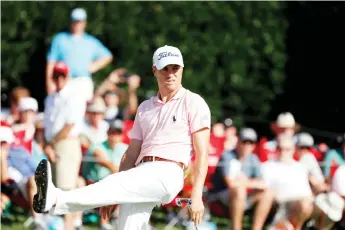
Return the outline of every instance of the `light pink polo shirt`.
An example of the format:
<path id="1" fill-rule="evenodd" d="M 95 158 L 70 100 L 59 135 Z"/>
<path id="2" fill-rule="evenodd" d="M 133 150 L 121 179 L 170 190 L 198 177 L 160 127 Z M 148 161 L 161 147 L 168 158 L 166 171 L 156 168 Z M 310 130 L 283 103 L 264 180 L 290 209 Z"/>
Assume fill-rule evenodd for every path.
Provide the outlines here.
<path id="1" fill-rule="evenodd" d="M 135 164 L 138 165 L 144 156 L 155 156 L 183 163 L 187 166 L 190 160 L 193 150 L 192 137 L 192 133 L 206 127 L 210 129 L 211 119 L 210 109 L 202 97 L 183 88 L 181 88 L 172 99 L 165 103 L 160 100 L 157 96 L 143 102 L 139 107 L 135 118 L 134 125 L 130 134 L 131 139 L 135 139 L 143 141 L 140 154 Z"/>

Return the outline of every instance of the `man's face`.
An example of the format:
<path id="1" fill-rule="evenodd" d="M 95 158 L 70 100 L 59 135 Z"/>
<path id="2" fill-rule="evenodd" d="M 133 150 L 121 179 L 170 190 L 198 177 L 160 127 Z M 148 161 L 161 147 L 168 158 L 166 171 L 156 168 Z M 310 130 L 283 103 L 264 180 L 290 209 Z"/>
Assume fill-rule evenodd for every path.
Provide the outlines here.
<path id="1" fill-rule="evenodd" d="M 159 70 L 155 67 L 153 67 L 153 72 L 157 79 L 158 84 L 160 89 L 164 89 L 168 92 L 172 92 L 174 91 L 181 86 L 182 77 L 183 71 L 183 67 L 182 67 L 178 65 L 168 65 L 163 68 L 164 69 Z"/>
<path id="2" fill-rule="evenodd" d="M 277 129 L 277 136 L 282 135 L 294 136 L 295 132 L 295 129 L 292 127 L 287 128 L 279 127 Z"/>
<path id="3" fill-rule="evenodd" d="M 246 140 L 242 140 L 244 141 L 240 141 L 238 145 L 238 150 L 241 154 L 246 155 L 252 153 L 253 153 L 255 146 L 255 142 Z"/>
<path id="4" fill-rule="evenodd" d="M 60 91 L 66 84 L 68 80 L 69 79 L 65 76 L 54 73 L 53 79 L 54 83 L 56 86 L 57 91 Z"/>
<path id="5" fill-rule="evenodd" d="M 85 31 L 86 25 L 86 21 L 72 21 L 71 26 L 72 33 L 83 33 Z"/>
<path id="6" fill-rule="evenodd" d="M 117 95 L 116 94 L 108 93 L 110 94 L 106 94 L 104 98 L 105 103 L 107 107 L 117 107 L 119 103 L 119 99 Z"/>
<path id="7" fill-rule="evenodd" d="M 33 124 L 35 120 L 36 114 L 36 112 L 32 110 L 28 110 L 20 112 L 20 119 L 21 123 L 29 123 Z"/>
<path id="8" fill-rule="evenodd" d="M 102 119 L 103 121 L 104 115 L 104 113 L 94 112 L 90 112 L 90 122 L 93 126 L 97 126 Z"/>
<path id="9" fill-rule="evenodd" d="M 112 142 L 118 143 L 122 141 L 123 135 L 122 137 L 122 132 L 121 132 L 118 130 L 109 130 L 108 133 L 108 139 L 111 143 Z"/>
<path id="10" fill-rule="evenodd" d="M 295 152 L 295 146 L 288 141 L 281 141 L 279 142 L 278 140 L 278 143 L 277 150 L 280 156 L 288 157 L 292 157 Z"/>

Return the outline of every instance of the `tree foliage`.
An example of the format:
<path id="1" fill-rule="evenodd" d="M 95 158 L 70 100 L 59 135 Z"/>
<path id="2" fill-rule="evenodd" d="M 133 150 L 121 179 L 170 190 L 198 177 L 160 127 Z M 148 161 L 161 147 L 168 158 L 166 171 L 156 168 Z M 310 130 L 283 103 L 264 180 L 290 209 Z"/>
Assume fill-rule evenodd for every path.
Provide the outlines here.
<path id="1" fill-rule="evenodd" d="M 157 47 L 167 44 L 179 47 L 185 58 L 184 86 L 202 95 L 210 106 L 214 119 L 227 116 L 231 113 L 241 114 L 248 113 L 263 117 L 270 111 L 270 104 L 276 95 L 282 92 L 282 83 L 284 79 L 285 52 L 284 41 L 287 24 L 283 14 L 283 5 L 279 2 L 123 2 L 65 2 L 3 2 L 1 18 L 2 22 L 2 60 L 1 71 L 3 83 L 12 82 L 19 84 L 30 81 L 44 81 L 44 60 L 53 35 L 60 31 L 68 28 L 70 11 L 75 7 L 84 7 L 88 13 L 88 32 L 94 35 L 110 48 L 114 55 L 114 62 L 105 69 L 95 74 L 94 78 L 98 81 L 103 80 L 111 70 L 117 67 L 124 67 L 143 76 L 141 94 L 157 91 L 151 69 L 153 52 Z M 31 91 L 39 90 L 37 84 L 30 87 Z"/>

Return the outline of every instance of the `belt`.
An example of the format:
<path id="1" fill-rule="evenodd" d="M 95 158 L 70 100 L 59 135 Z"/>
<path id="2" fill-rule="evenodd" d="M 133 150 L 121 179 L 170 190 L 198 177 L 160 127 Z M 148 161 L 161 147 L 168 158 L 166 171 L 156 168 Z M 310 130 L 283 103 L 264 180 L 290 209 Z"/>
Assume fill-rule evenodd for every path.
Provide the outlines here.
<path id="1" fill-rule="evenodd" d="M 146 162 L 151 162 L 160 161 L 171 162 L 177 164 L 183 171 L 186 168 L 184 164 L 181 162 L 179 162 L 171 160 L 158 157 L 154 156 L 145 156 L 140 162 L 140 164 Z"/>

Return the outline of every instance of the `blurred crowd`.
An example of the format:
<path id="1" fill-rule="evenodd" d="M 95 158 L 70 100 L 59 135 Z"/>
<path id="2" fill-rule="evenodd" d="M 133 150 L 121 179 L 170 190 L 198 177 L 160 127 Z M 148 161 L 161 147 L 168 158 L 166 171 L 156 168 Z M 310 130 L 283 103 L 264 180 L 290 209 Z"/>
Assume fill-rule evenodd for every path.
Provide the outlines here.
<path id="1" fill-rule="evenodd" d="M 46 85 L 47 96 L 44 102 L 44 111 L 39 113 L 38 102 L 25 87 L 19 86 L 11 90 L 10 108 L 1 108 L 1 126 L 0 130 L 1 152 L 1 211 L 3 216 L 12 202 L 31 211 L 34 229 L 45 229 L 38 214 L 33 211 L 32 202 L 36 189 L 34 179 L 35 168 L 40 160 L 47 159 L 53 164 L 54 180 L 56 186 L 64 190 L 68 190 L 94 183 L 119 170 L 119 163 L 130 142 L 128 135 L 131 129 L 139 103 L 137 93 L 141 79 L 139 75 L 122 68 L 116 69 L 109 74 L 102 83 L 95 87 L 92 78 L 92 74 L 108 65 L 113 59 L 111 52 L 96 38 L 86 33 L 87 13 L 79 7 L 71 12 L 71 32 L 61 32 L 54 36 L 47 58 Z M 328 229 L 336 223 L 344 228 L 345 168 L 345 135 L 339 139 L 338 149 L 329 149 L 326 144 L 315 143 L 311 134 L 300 131 L 301 127 L 290 112 L 285 112 L 278 115 L 277 120 L 270 125 L 275 138 L 271 140 L 259 136 L 254 129 L 246 127 L 239 129 L 230 119 L 212 124 L 209 153 L 209 168 L 205 186 L 205 204 L 211 213 L 231 219 L 233 230 L 242 229 L 243 215 L 249 210 L 254 210 L 252 229 L 261 229 L 271 216 L 270 224 L 272 229 L 300 229 L 304 226 L 317 229 Z M 64 215 L 64 229 L 83 229 L 83 217 L 85 213 Z M 188 198 L 191 190 L 193 178 L 193 156 L 192 162 L 186 172 L 185 186 L 180 195 Z M 100 229 L 113 229 L 109 219 L 99 219 Z M 175 210 L 168 206 L 166 209 L 169 219 L 176 217 Z M 114 215 L 115 220 L 118 213 L 118 209 Z"/>

